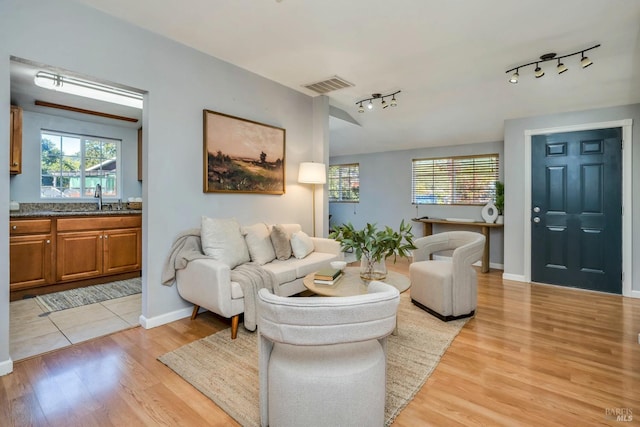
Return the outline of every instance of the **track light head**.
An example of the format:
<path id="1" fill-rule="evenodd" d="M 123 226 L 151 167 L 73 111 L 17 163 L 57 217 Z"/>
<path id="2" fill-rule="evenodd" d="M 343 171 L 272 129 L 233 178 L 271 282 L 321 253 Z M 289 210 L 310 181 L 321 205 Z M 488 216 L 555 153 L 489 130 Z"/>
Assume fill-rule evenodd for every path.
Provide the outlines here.
<path id="1" fill-rule="evenodd" d="M 367 106 L 368 109 L 371 110 L 373 109 L 373 105 L 372 100 L 370 100 L 368 105 Z"/>
<path id="2" fill-rule="evenodd" d="M 543 68 L 542 70 L 536 62 L 536 68 L 534 71 L 536 79 L 537 78 L 541 78 L 545 74 Z"/>
<path id="3" fill-rule="evenodd" d="M 382 99 L 381 105 L 383 109 L 387 108 L 388 106 L 387 102 L 384 100 L 384 96 Z"/>
<path id="4" fill-rule="evenodd" d="M 392 97 L 392 100 L 390 102 L 391 107 L 395 107 L 397 106 L 397 102 L 395 98 L 395 93 Z"/>
<path id="5" fill-rule="evenodd" d="M 516 70 L 516 71 L 511 77 L 509 80 L 510 83 L 516 84 L 518 83 L 519 75 L 518 70 Z"/>
<path id="6" fill-rule="evenodd" d="M 584 56 L 584 52 L 582 52 L 582 57 L 580 62 L 581 66 L 583 69 L 588 67 L 588 66 L 592 65 L 592 62 L 588 57 Z"/>
<path id="7" fill-rule="evenodd" d="M 557 71 L 559 75 L 560 74 L 561 74 L 567 71 L 568 71 L 568 69 L 564 64 L 560 62 L 560 59 L 558 59 Z"/>
<path id="8" fill-rule="evenodd" d="M 364 106 L 363 108 L 362 102 L 360 102 L 358 110 L 359 113 L 364 113 L 365 111 Z"/>

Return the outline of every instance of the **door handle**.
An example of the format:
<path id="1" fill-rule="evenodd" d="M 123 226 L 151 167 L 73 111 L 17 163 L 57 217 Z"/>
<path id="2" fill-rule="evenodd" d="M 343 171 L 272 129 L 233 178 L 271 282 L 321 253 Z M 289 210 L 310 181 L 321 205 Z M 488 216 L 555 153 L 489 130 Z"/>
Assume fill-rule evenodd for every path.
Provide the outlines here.
<path id="1" fill-rule="evenodd" d="M 534 217 L 533 220 L 533 222 L 537 224 L 538 223 L 540 222 L 540 218 L 538 217 Z"/>
<path id="2" fill-rule="evenodd" d="M 533 212 L 538 213 L 540 212 L 540 208 L 537 206 L 533 208 Z"/>

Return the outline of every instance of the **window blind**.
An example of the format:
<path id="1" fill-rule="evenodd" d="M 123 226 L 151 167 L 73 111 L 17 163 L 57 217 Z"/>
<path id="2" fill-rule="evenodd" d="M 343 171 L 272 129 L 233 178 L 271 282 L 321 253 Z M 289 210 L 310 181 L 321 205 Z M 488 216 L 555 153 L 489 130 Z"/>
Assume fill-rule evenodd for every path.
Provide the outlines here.
<path id="1" fill-rule="evenodd" d="M 495 198 L 495 183 L 499 178 L 499 154 L 486 154 L 480 155 L 442 158 L 412 159 L 412 204 L 472 205 L 483 205 Z"/>
<path id="2" fill-rule="evenodd" d="M 354 164 L 329 165 L 328 180 L 329 202 L 359 202 L 359 164 Z"/>

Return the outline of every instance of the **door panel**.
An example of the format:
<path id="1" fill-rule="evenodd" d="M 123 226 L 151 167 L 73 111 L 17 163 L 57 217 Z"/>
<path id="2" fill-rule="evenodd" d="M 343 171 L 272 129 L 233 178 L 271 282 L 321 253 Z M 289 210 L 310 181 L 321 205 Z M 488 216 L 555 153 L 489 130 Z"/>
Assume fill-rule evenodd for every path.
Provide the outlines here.
<path id="1" fill-rule="evenodd" d="M 621 294 L 622 288 L 622 220 L 621 128 L 533 136 L 532 144 L 532 281 L 548 283 Z"/>

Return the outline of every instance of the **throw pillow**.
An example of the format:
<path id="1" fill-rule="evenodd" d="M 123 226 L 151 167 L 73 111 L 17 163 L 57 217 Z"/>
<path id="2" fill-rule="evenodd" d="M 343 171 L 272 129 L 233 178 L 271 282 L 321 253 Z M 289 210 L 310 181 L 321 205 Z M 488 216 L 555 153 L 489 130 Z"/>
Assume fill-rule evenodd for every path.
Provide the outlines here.
<path id="1" fill-rule="evenodd" d="M 297 232 L 292 234 L 291 239 L 291 245 L 293 254 L 296 258 L 301 259 L 305 258 L 308 255 L 314 250 L 314 245 L 312 240 L 306 233 L 302 231 Z"/>
<path id="2" fill-rule="evenodd" d="M 243 232 L 250 256 L 251 260 L 259 265 L 263 265 L 275 259 L 276 255 L 270 237 L 269 229 L 265 223 L 259 223 L 249 226 L 243 227 Z"/>
<path id="3" fill-rule="evenodd" d="M 289 234 L 283 226 L 279 224 L 273 226 L 270 237 L 273 247 L 275 251 L 276 258 L 279 260 L 286 260 L 290 258 L 292 254 L 292 249 Z"/>
<path id="4" fill-rule="evenodd" d="M 201 241 L 204 254 L 222 262 L 226 264 L 232 269 L 236 266 L 250 261 L 249 254 L 245 240 L 241 233 L 240 225 L 234 218 L 228 219 L 216 219 L 203 216 L 201 223 Z"/>

